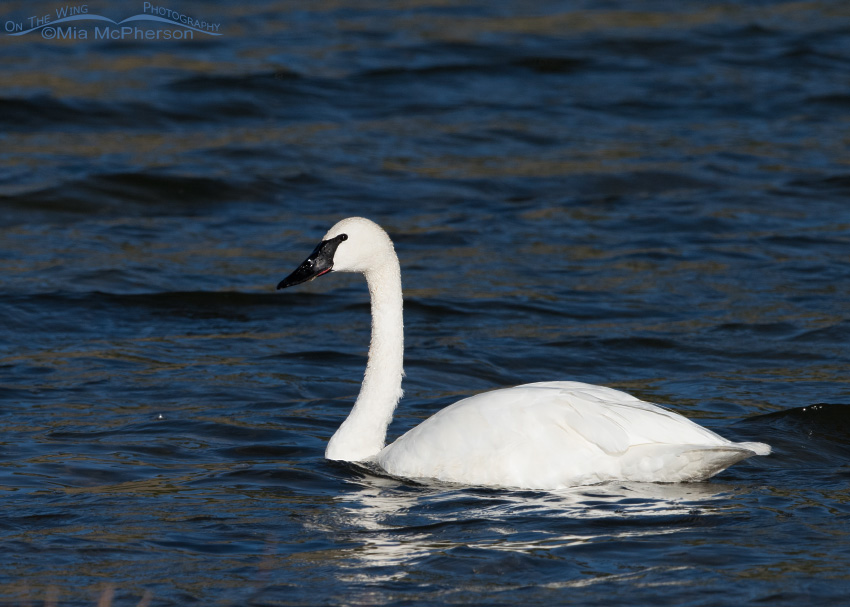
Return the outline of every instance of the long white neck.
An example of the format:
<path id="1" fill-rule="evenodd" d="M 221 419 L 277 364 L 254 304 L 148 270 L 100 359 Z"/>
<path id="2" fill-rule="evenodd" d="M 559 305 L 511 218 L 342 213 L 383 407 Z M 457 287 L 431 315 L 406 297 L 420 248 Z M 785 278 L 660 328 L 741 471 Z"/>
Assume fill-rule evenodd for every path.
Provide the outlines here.
<path id="1" fill-rule="evenodd" d="M 372 332 L 367 366 L 359 395 L 349 415 L 329 441 L 325 455 L 328 460 L 362 461 L 374 456 L 384 447 L 387 429 L 396 406 L 403 393 L 401 386 L 403 374 L 403 302 L 399 262 L 391 248 L 389 254 L 384 256 L 380 263 L 364 271 L 371 297 Z"/>

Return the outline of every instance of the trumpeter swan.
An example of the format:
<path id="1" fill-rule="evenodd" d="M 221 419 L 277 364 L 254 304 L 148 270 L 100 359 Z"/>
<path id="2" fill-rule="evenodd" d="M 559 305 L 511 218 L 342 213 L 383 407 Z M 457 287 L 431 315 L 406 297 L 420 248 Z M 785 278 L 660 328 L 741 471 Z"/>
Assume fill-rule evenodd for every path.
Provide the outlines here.
<path id="1" fill-rule="evenodd" d="M 294 272 L 278 284 L 278 290 L 308 281 L 331 271 L 358 272 L 365 276 L 371 298 L 372 330 L 368 361 L 360 392 L 347 418 L 327 443 L 326 459 L 375 463 L 392 476 L 414 479 L 435 479 L 463 484 L 548 490 L 613 480 L 660 482 L 701 481 L 750 456 L 770 454 L 770 446 L 754 442 L 734 443 L 680 415 L 617 390 L 589 384 L 562 381 L 535 383 L 477 394 L 445 408 L 385 447 L 386 431 L 402 393 L 403 359 L 403 302 L 399 263 L 392 241 L 381 227 L 369 220 L 353 216 L 334 225 L 313 252 Z"/>

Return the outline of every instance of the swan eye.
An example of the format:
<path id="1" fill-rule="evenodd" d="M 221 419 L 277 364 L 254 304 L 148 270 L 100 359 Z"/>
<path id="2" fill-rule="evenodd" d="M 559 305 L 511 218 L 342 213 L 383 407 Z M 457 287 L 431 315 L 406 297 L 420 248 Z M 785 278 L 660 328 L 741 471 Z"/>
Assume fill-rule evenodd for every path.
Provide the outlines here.
<path id="1" fill-rule="evenodd" d="M 348 238 L 347 234 L 342 233 L 339 237 L 341 241 L 346 241 Z"/>

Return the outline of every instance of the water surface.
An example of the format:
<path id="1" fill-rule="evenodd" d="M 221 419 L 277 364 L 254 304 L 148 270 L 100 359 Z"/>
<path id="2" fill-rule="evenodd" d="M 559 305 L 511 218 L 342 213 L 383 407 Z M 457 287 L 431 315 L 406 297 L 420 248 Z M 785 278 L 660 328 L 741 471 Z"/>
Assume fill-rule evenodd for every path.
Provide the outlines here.
<path id="1" fill-rule="evenodd" d="M 213 2 L 178 7 L 187 14 L 220 23 L 222 35 L 178 42 L 44 39 L 38 32 L 2 38 L 0 109 L 0 441 L 0 604 L 224 605 L 643 604 L 684 606 L 842 604 L 850 589 L 848 538 L 850 302 L 849 11 L 842 2 L 630 3 L 492 2 L 293 3 L 268 1 L 245 6 Z M 405 292 L 405 395 L 389 433 L 392 438 L 464 395 L 519 383 L 570 379 L 612 386 L 672 408 L 733 439 L 770 442 L 776 453 L 737 465 L 709 482 L 677 485 L 615 483 L 548 493 L 405 483 L 323 460 L 324 446 L 357 395 L 369 339 L 368 293 L 358 276 L 333 275 L 283 294 L 273 290 L 338 219 L 366 215 L 389 230 L 401 259 Z M 138 5 L 87 6 L 117 22 L 139 12 Z M 3 21 L 27 19 L 36 5 L 15 1 L 4 5 Z"/>

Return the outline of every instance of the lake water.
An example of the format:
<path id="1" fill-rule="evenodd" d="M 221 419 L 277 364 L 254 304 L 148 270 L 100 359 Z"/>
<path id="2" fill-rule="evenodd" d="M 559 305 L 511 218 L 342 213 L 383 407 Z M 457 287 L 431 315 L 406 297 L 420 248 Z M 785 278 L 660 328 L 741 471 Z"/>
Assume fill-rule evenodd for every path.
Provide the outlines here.
<path id="1" fill-rule="evenodd" d="M 55 24 L 58 3 L 7 2 L 3 4 L 0 82 L 0 605 L 671 605 L 843 605 L 850 590 L 850 13 L 847 2 L 538 2 L 318 2 L 184 3 L 166 7 L 220 26 L 219 36 L 196 31 L 190 41 L 94 37 L 117 24 L 89 19 Z M 359 276 L 338 274 L 280 294 L 273 287 L 302 261 L 332 224 L 353 214 L 381 222 L 394 239 L 402 264 L 406 314 L 405 395 L 390 430 L 391 439 L 460 397 L 517 383 L 570 379 L 612 386 L 674 409 L 732 439 L 767 441 L 776 453 L 737 465 L 708 482 L 678 485 L 613 483 L 552 493 L 410 484 L 323 460 L 324 446 L 359 391 L 369 337 L 368 292 Z M 88 13 L 119 22 L 142 12 L 142 2 L 87 4 Z M 15 37 L 6 31 L 48 13 L 52 23 Z M 138 20 L 140 31 L 181 30 L 179 26 Z"/>

